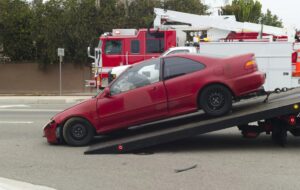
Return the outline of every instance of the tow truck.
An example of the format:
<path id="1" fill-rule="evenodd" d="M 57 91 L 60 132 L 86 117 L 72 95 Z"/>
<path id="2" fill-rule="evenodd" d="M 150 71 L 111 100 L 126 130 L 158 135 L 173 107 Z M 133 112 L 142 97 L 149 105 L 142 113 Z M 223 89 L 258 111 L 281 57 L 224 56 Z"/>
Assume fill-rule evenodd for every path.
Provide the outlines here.
<path id="1" fill-rule="evenodd" d="M 264 97 L 253 98 L 235 103 L 232 113 L 221 117 L 207 117 L 204 113 L 200 111 L 196 113 L 168 119 L 133 127 L 121 135 L 117 135 L 106 138 L 102 138 L 98 143 L 91 146 L 85 151 L 85 154 L 115 154 L 133 152 L 160 144 L 169 143 L 207 133 L 233 127 L 238 127 L 243 137 L 248 138 L 256 138 L 263 133 L 270 135 L 273 141 L 281 146 L 285 146 L 287 142 L 287 131 L 296 136 L 300 136 L 300 87 L 289 91 L 271 95 L 268 101 L 264 101 Z"/>

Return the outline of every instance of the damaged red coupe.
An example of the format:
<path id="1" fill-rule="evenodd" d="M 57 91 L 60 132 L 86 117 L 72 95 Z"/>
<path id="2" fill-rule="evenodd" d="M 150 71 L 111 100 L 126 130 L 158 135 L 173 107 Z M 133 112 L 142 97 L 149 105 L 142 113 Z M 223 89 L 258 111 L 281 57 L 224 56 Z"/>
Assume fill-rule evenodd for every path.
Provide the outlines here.
<path id="1" fill-rule="evenodd" d="M 207 114 L 213 116 L 220 116 L 228 113 L 231 111 L 233 100 L 242 98 L 251 93 L 259 91 L 264 83 L 265 79 L 265 74 L 257 70 L 254 54 L 248 54 L 225 58 L 220 58 L 187 54 L 178 54 L 149 60 L 131 66 L 99 94 L 92 98 L 76 105 L 54 116 L 44 129 L 44 135 L 49 143 L 53 144 L 63 142 L 73 146 L 82 146 L 88 144 L 96 134 L 106 134 L 121 129 L 125 129 L 129 127 L 192 112 L 202 109 Z"/>

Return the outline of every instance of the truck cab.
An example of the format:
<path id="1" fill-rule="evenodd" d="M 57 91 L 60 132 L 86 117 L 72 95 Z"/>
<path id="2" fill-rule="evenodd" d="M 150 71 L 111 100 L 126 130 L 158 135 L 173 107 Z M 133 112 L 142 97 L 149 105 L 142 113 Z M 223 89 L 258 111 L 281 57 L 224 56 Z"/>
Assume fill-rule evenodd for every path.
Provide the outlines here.
<path id="1" fill-rule="evenodd" d="M 104 87 L 109 83 L 107 82 L 108 72 L 113 68 L 119 66 L 129 65 L 148 59 L 155 57 L 159 57 L 162 53 L 171 47 L 176 47 L 176 31 L 171 29 L 166 30 L 144 29 L 137 30 L 133 29 L 115 29 L 110 33 L 105 33 L 99 37 L 99 44 L 97 48 L 95 48 L 95 56 L 89 56 L 95 60 L 93 67 L 94 67 L 95 80 L 97 81 L 97 86 Z"/>

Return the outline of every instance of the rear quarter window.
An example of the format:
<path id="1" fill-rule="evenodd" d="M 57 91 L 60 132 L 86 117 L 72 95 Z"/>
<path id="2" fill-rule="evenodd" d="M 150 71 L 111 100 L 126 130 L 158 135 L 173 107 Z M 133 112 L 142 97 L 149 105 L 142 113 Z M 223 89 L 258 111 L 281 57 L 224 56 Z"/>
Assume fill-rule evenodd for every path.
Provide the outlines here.
<path id="1" fill-rule="evenodd" d="M 178 57 L 167 57 L 169 58 L 164 58 L 164 79 L 174 78 L 175 77 L 187 74 L 198 71 L 202 70 L 206 67 L 205 66 L 204 64 L 194 60 L 186 58 Z"/>

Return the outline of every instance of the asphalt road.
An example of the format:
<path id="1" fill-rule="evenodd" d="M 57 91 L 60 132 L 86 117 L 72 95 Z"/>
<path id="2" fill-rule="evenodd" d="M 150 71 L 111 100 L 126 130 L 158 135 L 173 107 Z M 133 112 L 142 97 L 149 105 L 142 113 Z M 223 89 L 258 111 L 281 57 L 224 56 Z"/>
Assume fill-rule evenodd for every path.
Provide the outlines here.
<path id="1" fill-rule="evenodd" d="M 86 155 L 82 154 L 88 147 L 81 147 L 77 148 L 64 146 L 52 146 L 46 143 L 46 139 L 42 138 L 42 128 L 52 115 L 69 106 L 69 104 L 47 105 L 40 104 L 30 105 L 11 104 L 7 105 L 1 104 L 0 109 L 0 177 L 18 180 L 54 188 L 60 190 L 128 189 L 160 189 L 164 190 L 185 189 L 228 189 L 232 190 L 249 189 L 298 189 L 300 185 L 300 166 L 299 162 L 300 148 L 300 138 L 289 136 L 287 148 L 281 148 L 272 143 L 269 136 L 264 135 L 255 140 L 243 139 L 240 135 L 239 131 L 235 128 L 208 134 L 182 141 L 154 147 L 146 151 L 155 153 L 150 155 L 135 154 L 113 155 Z M 176 174 L 175 169 L 184 169 L 196 165 L 196 168 Z"/>

